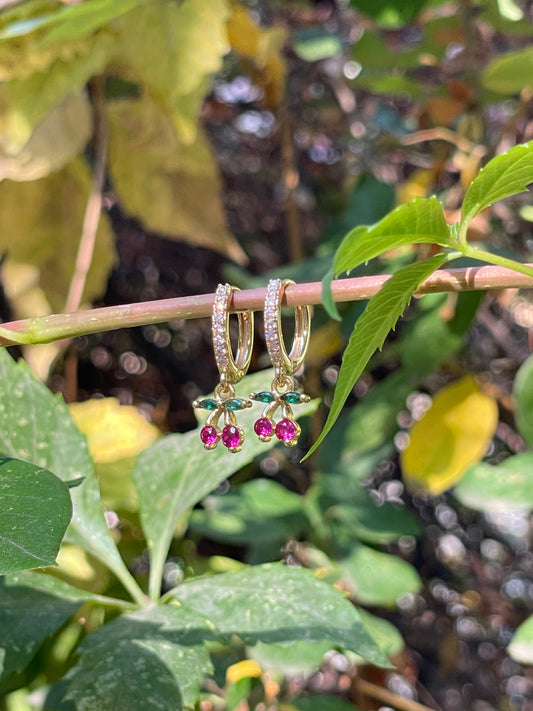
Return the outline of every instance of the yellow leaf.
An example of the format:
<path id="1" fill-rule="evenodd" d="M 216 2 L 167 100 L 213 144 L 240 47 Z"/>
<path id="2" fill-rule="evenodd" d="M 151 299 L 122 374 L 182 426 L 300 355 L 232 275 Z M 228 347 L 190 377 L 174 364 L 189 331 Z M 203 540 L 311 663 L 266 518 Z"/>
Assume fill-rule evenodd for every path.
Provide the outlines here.
<path id="1" fill-rule="evenodd" d="M 87 200 L 91 186 L 91 176 L 85 163 L 80 157 L 60 170 L 41 179 L 27 182 L 15 182 L 7 179 L 0 183 L 0 251 L 7 251 L 9 260 L 36 266 L 41 272 L 40 285 L 54 310 L 62 310 L 74 269 L 75 259 Z M 114 240 L 108 217 L 103 212 L 98 229 L 94 258 L 89 272 L 83 298 L 89 302 L 103 293 L 111 267 L 115 261 Z"/>
<path id="2" fill-rule="evenodd" d="M 18 181 L 26 181 L 39 179 L 61 168 L 78 154 L 82 152 L 92 133 L 92 124 L 91 109 L 85 92 L 71 93 L 45 117 L 33 132 L 22 149 L 11 152 L 6 147 L 12 144 L 9 138 L 0 134 L 0 181 L 6 178 Z"/>
<path id="3" fill-rule="evenodd" d="M 260 677 L 262 673 L 262 669 L 256 661 L 247 659 L 229 666 L 226 671 L 226 679 L 227 683 L 235 683 L 244 678 L 256 677 Z"/>
<path id="4" fill-rule="evenodd" d="M 118 30 L 118 50 L 130 71 L 132 79 L 142 81 L 146 89 L 160 105 L 166 107 L 183 142 L 195 141 L 200 105 L 209 88 L 209 77 L 221 68 L 222 58 L 229 50 L 226 27 L 228 13 L 226 0 L 186 0 L 180 3 L 152 0 L 125 15 L 115 23 Z"/>
<path id="5" fill-rule="evenodd" d="M 230 4 L 231 12 L 227 27 L 228 37 L 233 50 L 251 63 L 251 72 L 255 83 L 262 87 L 264 92 L 264 101 L 266 105 L 275 107 L 281 103 L 285 92 L 286 66 L 281 53 L 282 48 L 287 38 L 287 31 L 281 27 L 262 29 L 254 22 L 247 9 L 237 1 Z"/>
<path id="6" fill-rule="evenodd" d="M 157 440 L 161 432 L 143 417 L 135 407 L 121 405 L 117 399 L 113 398 L 89 399 L 80 403 L 73 403 L 69 405 L 70 412 L 78 428 L 87 438 L 90 453 L 96 463 L 107 463 L 130 457 L 134 457 Z"/>
<path id="7" fill-rule="evenodd" d="M 396 203 L 401 204 L 406 203 L 417 197 L 423 197 L 427 196 L 429 190 L 433 183 L 434 177 L 434 171 L 426 169 L 417 169 L 406 181 L 399 183 L 396 189 Z"/>
<path id="8" fill-rule="evenodd" d="M 111 102 L 108 108 L 110 139 L 109 167 L 116 191 L 125 210 L 139 219 L 146 228 L 172 238 L 183 240 L 195 245 L 210 248 L 222 253 L 241 263 L 246 262 L 246 256 L 227 228 L 220 195 L 221 183 L 211 149 L 202 130 L 198 132 L 193 144 L 185 144 L 179 141 L 167 116 L 149 97 Z"/>
<path id="9" fill-rule="evenodd" d="M 482 458 L 496 429 L 498 418 L 498 412 L 495 400 L 481 391 L 472 376 L 467 376 L 443 389 L 435 396 L 432 406 L 420 420 L 414 424 L 409 433 L 410 443 L 401 454 L 401 466 L 405 483 L 411 491 L 437 495 L 454 485 L 462 476 L 467 468 Z"/>

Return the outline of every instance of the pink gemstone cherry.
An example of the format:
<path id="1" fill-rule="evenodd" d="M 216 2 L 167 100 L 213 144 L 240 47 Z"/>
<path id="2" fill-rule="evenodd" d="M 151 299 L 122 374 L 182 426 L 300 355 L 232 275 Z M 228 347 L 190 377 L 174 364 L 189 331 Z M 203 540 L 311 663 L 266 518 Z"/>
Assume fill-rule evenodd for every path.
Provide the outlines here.
<path id="1" fill-rule="evenodd" d="M 242 444 L 243 438 L 239 429 L 239 428 L 234 425 L 227 424 L 222 430 L 221 439 L 224 446 L 231 450 L 238 448 Z"/>
<path id="2" fill-rule="evenodd" d="M 299 433 L 299 429 L 295 422 L 289 419 L 285 418 L 278 422 L 275 428 L 275 434 L 278 439 L 284 443 L 288 443 L 295 439 Z"/>
<path id="3" fill-rule="evenodd" d="M 210 448 L 216 446 L 219 437 L 217 429 L 211 425 L 206 425 L 201 429 L 200 434 L 200 438 L 204 445 Z"/>
<path id="4" fill-rule="evenodd" d="M 257 420 L 254 425 L 254 430 L 258 437 L 263 438 L 269 438 L 274 434 L 274 429 L 271 421 L 267 417 L 262 417 Z"/>

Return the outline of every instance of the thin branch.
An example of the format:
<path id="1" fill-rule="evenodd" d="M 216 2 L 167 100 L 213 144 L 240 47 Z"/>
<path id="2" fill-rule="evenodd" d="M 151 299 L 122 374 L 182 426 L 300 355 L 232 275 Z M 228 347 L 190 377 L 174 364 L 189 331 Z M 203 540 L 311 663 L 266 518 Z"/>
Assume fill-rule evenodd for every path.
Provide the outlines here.
<path id="1" fill-rule="evenodd" d="M 70 285 L 64 311 L 68 313 L 78 310 L 82 299 L 88 272 L 92 263 L 97 232 L 101 214 L 102 204 L 102 194 L 105 180 L 108 137 L 105 116 L 105 103 L 103 85 L 103 80 L 100 76 L 91 82 L 94 120 L 95 152 L 95 163 L 93 181 L 86 207 L 80 240 L 77 253 L 74 272 Z"/>
<path id="2" fill-rule="evenodd" d="M 64 314 L 56 314 L 5 323 L 0 328 L 0 346 L 33 343 L 44 343 L 99 332 L 165 322 L 177 319 L 191 319 L 211 316 L 214 294 L 204 294 L 192 296 L 122 305 Z M 417 294 L 517 288 L 533 288 L 533 278 L 510 269 L 496 266 L 485 266 L 459 269 L 446 269 L 438 270 L 421 284 Z M 334 300 L 339 303 L 370 299 L 390 277 L 389 274 L 332 281 L 331 287 Z M 289 306 L 321 304 L 322 286 L 320 282 L 291 285 L 285 290 L 283 304 Z M 263 310 L 266 288 L 235 291 L 229 308 L 231 312 Z"/>
<path id="3" fill-rule="evenodd" d="M 390 706 L 401 711 L 434 711 L 434 709 L 407 698 L 403 697 L 380 686 L 357 677 L 354 681 L 355 687 L 359 691 L 365 696 L 373 698 Z"/>

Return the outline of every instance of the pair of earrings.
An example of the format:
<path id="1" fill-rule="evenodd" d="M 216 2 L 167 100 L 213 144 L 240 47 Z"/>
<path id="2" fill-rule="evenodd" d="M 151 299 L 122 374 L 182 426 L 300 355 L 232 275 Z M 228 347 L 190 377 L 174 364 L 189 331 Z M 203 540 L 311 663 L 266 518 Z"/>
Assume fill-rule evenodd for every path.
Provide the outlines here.
<path id="1" fill-rule="evenodd" d="M 254 401 L 265 404 L 261 417 L 254 423 L 254 430 L 260 441 L 269 442 L 274 435 L 287 446 L 295 446 L 302 430 L 295 420 L 291 405 L 310 401 L 310 396 L 296 392 L 293 376 L 303 361 L 310 337 L 310 306 L 295 306 L 295 331 L 292 346 L 288 354 L 284 343 L 281 320 L 281 303 L 286 286 L 295 283 L 291 280 L 271 279 L 267 286 L 264 310 L 264 328 L 266 344 L 275 374 L 270 390 L 249 394 L 249 398 L 236 397 L 234 386 L 244 377 L 251 361 L 254 328 L 252 311 L 238 312 L 238 339 L 236 356 L 233 356 L 229 333 L 229 307 L 233 293 L 238 288 L 227 284 L 220 284 L 216 290 L 212 315 L 212 333 L 215 358 L 221 379 L 214 391 L 214 397 L 194 401 L 193 407 L 211 412 L 200 432 L 200 437 L 206 450 L 215 449 L 219 441 L 231 452 L 235 453 L 241 450 L 245 435 L 244 430 L 237 424 L 236 412 L 252 407 Z M 275 419 L 277 411 L 281 416 Z M 220 428 L 221 417 L 224 424 Z"/>

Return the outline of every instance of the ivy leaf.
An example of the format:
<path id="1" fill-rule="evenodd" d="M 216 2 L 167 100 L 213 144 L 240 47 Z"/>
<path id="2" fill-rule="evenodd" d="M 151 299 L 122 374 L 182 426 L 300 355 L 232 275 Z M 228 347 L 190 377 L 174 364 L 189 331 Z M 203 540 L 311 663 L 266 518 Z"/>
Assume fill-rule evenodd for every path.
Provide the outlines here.
<path id="1" fill-rule="evenodd" d="M 351 270 L 384 252 L 405 245 L 417 243 L 435 243 L 444 246 L 453 246 L 440 201 L 435 197 L 417 198 L 395 209 L 373 226 L 357 226 L 346 236 L 337 251 L 334 259 L 333 270 L 336 276 Z"/>
<path id="2" fill-rule="evenodd" d="M 349 394 L 374 352 L 383 345 L 389 331 L 393 328 L 421 282 L 451 258 L 446 254 L 439 254 L 429 259 L 409 265 L 399 270 L 386 282 L 378 293 L 369 301 L 365 310 L 357 321 L 344 354 L 331 408 L 325 425 L 318 439 L 307 453 L 305 459 L 319 446 L 337 419 Z"/>
<path id="3" fill-rule="evenodd" d="M 367 632 L 357 610 L 338 590 L 319 580 L 309 570 L 277 564 L 266 564 L 239 571 L 198 579 L 179 586 L 174 595 L 187 606 L 209 618 L 222 633 L 228 636 L 236 634 L 247 644 L 254 644 L 258 641 L 275 644 L 304 640 L 311 642 L 327 641 L 334 645 L 355 651 L 367 660 L 382 666 L 388 666 L 387 659 Z"/>
<path id="4" fill-rule="evenodd" d="M 52 473 L 47 470 L 16 459 L 0 457 L 0 575 L 27 568 L 36 568 L 54 564 L 62 538 L 70 521 L 72 509 L 68 487 Z"/>
<path id="5" fill-rule="evenodd" d="M 221 185 L 217 167 L 210 147 L 203 131 L 198 130 L 194 139 L 187 144 L 178 139 L 169 117 L 147 95 L 141 99 L 114 101 L 108 105 L 110 136 L 109 170 L 123 208 L 137 218 L 149 229 L 173 239 L 184 240 L 194 245 L 213 249 L 241 263 L 247 260 L 245 254 L 228 230 L 220 195 Z"/>
<path id="6" fill-rule="evenodd" d="M 225 0 L 189 0 L 180 4 L 167 2 L 163 0 L 153 0 L 143 4 L 134 12 L 126 14 L 114 24 L 119 33 L 117 50 L 130 68 L 132 80 L 140 79 L 158 104 L 166 108 L 182 141 L 192 143 L 196 137 L 200 104 L 207 91 L 210 76 L 221 67 L 222 58 L 229 49 L 226 26 L 228 7 Z"/>
<path id="7" fill-rule="evenodd" d="M 267 451 L 275 445 L 274 441 L 267 443 L 260 442 L 253 434 L 247 435 L 241 452 L 230 456 L 222 445 L 207 453 L 200 442 L 198 429 L 184 434 L 168 435 L 140 454 L 132 477 L 139 495 L 141 522 L 151 556 L 150 591 L 154 600 L 158 598 L 163 566 L 178 520 L 225 479 L 252 461 L 254 457 Z M 272 382 L 273 372 L 269 370 L 245 377 L 239 385 L 237 394 L 264 389 L 265 384 Z M 253 423 L 258 414 L 247 410 L 239 414 L 239 423 L 247 433 L 253 433 Z M 316 408 L 317 402 L 299 405 L 295 410 L 296 417 L 308 414 Z"/>
<path id="8" fill-rule="evenodd" d="M 519 145 L 494 158 L 481 170 L 468 188 L 462 206 L 461 231 L 463 234 L 473 217 L 496 202 L 510 196 L 527 191 L 527 185 L 533 181 L 533 140 L 528 143 Z"/>
<path id="9" fill-rule="evenodd" d="M 212 669 L 205 641 L 218 638 L 214 627 L 203 615 L 169 603 L 165 606 L 152 606 L 117 618 L 86 637 L 78 649 L 81 659 L 68 675 L 69 688 L 66 697 L 75 701 L 77 711 L 115 711 L 120 708 L 130 711 L 146 711 L 147 703 L 152 711 L 167 711 L 171 708 L 179 711 L 185 707 L 192 707 L 198 699 L 200 682 Z"/>
<path id="10" fill-rule="evenodd" d="M 77 610 L 85 599 L 90 597 L 91 593 L 83 593 L 61 582 L 63 594 L 68 587 L 73 593 L 67 598 L 50 590 L 44 591 L 32 588 L 32 579 L 49 577 L 35 573 L 23 573 L 0 578 L 0 693 L 6 693 L 16 686 L 17 675 L 25 669 L 37 652 L 45 639 L 55 633 Z"/>
<path id="11" fill-rule="evenodd" d="M 0 451 L 5 455 L 25 460 L 39 467 L 48 469 L 66 483 L 84 477 L 83 483 L 71 490 L 73 518 L 65 536 L 68 540 L 81 546 L 108 566 L 130 590 L 137 587 L 126 568 L 112 538 L 101 506 L 98 485 L 88 451 L 86 439 L 77 430 L 62 399 L 53 395 L 47 388 L 36 380 L 23 362 L 16 364 L 3 348 L 0 352 Z"/>
<path id="12" fill-rule="evenodd" d="M 361 544 L 356 544 L 346 557 L 341 559 L 342 578 L 352 592 L 356 600 L 366 605 L 394 606 L 398 598 L 405 594 L 418 592 L 422 586 L 422 582 L 415 568 L 397 556 L 381 552 Z"/>

